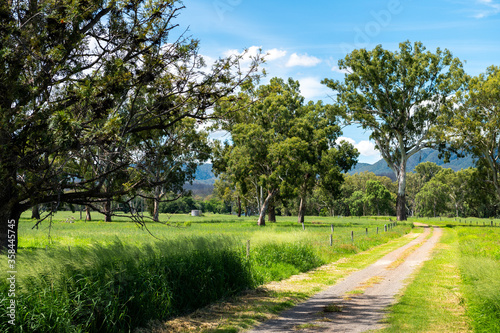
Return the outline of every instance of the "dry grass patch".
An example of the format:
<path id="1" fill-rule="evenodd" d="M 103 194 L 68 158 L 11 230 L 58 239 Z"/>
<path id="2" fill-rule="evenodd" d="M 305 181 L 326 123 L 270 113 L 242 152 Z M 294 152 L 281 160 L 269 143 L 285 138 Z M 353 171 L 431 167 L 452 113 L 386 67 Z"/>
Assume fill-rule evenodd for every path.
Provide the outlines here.
<path id="1" fill-rule="evenodd" d="M 394 270 L 407 260 L 408 257 L 417 249 L 421 246 L 432 236 L 432 231 L 426 238 L 419 243 L 406 249 L 397 259 L 387 266 L 387 269 Z"/>

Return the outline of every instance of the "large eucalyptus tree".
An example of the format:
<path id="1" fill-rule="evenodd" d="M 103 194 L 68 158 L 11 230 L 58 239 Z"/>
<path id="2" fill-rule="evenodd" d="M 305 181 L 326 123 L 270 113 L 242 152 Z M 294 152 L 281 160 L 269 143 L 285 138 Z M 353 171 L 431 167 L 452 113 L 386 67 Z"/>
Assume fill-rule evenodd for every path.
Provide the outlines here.
<path id="1" fill-rule="evenodd" d="M 355 50 L 339 62 L 339 68 L 348 71 L 343 82 L 327 79 L 322 82 L 335 91 L 337 103 L 347 122 L 360 124 L 363 129 L 371 131 L 370 138 L 375 141 L 376 147 L 395 174 L 398 182 L 397 203 L 397 220 L 406 220 L 405 194 L 407 161 L 410 157 L 424 148 L 438 146 L 443 149 L 446 143 L 441 141 L 440 131 L 442 127 L 438 126 L 442 108 L 449 107 L 452 97 L 463 85 L 465 75 L 462 68 L 462 64 L 458 58 L 454 58 L 449 50 L 437 49 L 435 53 L 430 52 L 419 42 L 412 44 L 408 41 L 400 44 L 399 51 L 394 52 L 383 49 L 380 45 L 370 51 L 363 49 Z"/>
<path id="2" fill-rule="evenodd" d="M 228 143 L 214 163 L 219 172 L 229 173 L 245 193 L 250 185 L 255 188 L 260 211 L 258 225 L 265 225 L 265 214 L 272 200 L 279 196 L 283 198 L 298 197 L 301 202 L 299 212 L 299 222 L 303 222 L 306 198 L 312 191 L 314 186 L 322 176 L 323 186 L 331 188 L 338 187 L 343 179 L 340 174 L 350 169 L 357 161 L 358 152 L 348 143 L 335 144 L 336 139 L 342 134 L 331 105 L 325 105 L 321 101 L 305 103 L 301 95 L 298 81 L 272 78 L 269 84 L 249 89 L 242 100 L 247 102 L 237 106 L 240 110 L 222 126 L 231 133 L 232 143 Z M 221 104 L 218 112 L 225 112 L 236 106 L 233 102 Z"/>

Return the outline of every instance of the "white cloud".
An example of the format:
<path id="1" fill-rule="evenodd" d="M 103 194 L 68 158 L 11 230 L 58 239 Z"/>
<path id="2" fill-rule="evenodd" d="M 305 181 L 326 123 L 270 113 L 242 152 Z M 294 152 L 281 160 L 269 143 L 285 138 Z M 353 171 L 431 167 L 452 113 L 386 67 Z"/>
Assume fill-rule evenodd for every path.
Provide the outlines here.
<path id="1" fill-rule="evenodd" d="M 381 159 L 381 156 L 379 151 L 375 149 L 375 144 L 367 140 L 363 140 L 357 143 L 352 138 L 346 137 L 340 137 L 335 141 L 338 143 L 345 141 L 352 144 L 360 153 L 360 159 L 359 157 L 360 162 L 373 163 Z"/>
<path id="2" fill-rule="evenodd" d="M 366 156 L 377 156 L 381 154 L 375 149 L 375 145 L 371 141 L 363 140 L 356 144 L 355 147 L 357 148 L 361 155 Z"/>
<path id="3" fill-rule="evenodd" d="M 262 46 L 252 46 L 247 49 L 242 51 L 234 49 L 230 49 L 224 52 L 223 56 L 227 57 L 234 56 L 243 56 L 242 60 L 245 64 L 251 62 L 252 58 L 255 58 L 260 52 L 263 56 L 266 61 L 271 61 L 279 59 L 285 57 L 287 53 L 287 51 L 275 48 L 268 50 L 262 50 Z"/>
<path id="4" fill-rule="evenodd" d="M 474 17 L 480 19 L 500 13 L 500 4 L 495 1 L 491 0 L 476 0 L 476 4 L 481 8 L 474 10 L 473 18 Z"/>
<path id="5" fill-rule="evenodd" d="M 286 56 L 287 52 L 288 51 L 283 50 L 279 50 L 275 48 L 272 49 L 267 51 L 266 54 L 265 59 L 268 61 L 272 61 L 283 57 Z"/>
<path id="6" fill-rule="evenodd" d="M 224 52 L 223 54 L 225 57 L 236 56 L 243 56 L 243 61 L 251 61 L 252 58 L 258 55 L 261 50 L 261 46 L 252 46 L 247 49 L 242 51 L 241 52 L 235 49 L 231 49 Z"/>
<path id="7" fill-rule="evenodd" d="M 312 67 L 322 62 L 321 59 L 317 58 L 316 57 L 307 55 L 307 53 L 303 55 L 298 55 L 297 53 L 293 53 L 290 57 L 286 65 L 288 67 L 301 66 L 308 67 Z"/>
<path id="8" fill-rule="evenodd" d="M 340 137 L 338 138 L 337 138 L 336 142 L 338 145 L 341 141 L 345 141 L 353 145 L 357 144 L 356 143 L 355 140 L 351 139 L 353 138 L 344 137 Z"/>
<path id="9" fill-rule="evenodd" d="M 300 86 L 300 90 L 302 95 L 307 99 L 313 99 L 317 98 L 322 99 L 326 98 L 331 91 L 326 85 L 321 84 L 321 79 L 314 77 L 305 77 L 307 78 L 298 79 Z"/>

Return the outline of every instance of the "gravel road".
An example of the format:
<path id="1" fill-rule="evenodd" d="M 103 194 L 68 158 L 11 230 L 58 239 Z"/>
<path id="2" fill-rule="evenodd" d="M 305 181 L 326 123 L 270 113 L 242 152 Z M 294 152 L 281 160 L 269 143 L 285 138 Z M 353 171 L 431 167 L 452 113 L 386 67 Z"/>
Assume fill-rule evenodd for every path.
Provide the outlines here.
<path id="1" fill-rule="evenodd" d="M 293 308 L 282 313 L 279 318 L 265 322 L 247 333 L 294 332 L 362 332 L 381 328 L 384 326 L 380 322 L 385 314 L 384 310 L 395 301 L 395 297 L 411 274 L 419 265 L 429 258 L 432 250 L 441 237 L 442 230 L 438 228 L 431 229 L 427 226 L 422 234 L 406 245 L 388 254 L 370 266 L 354 273 L 335 285 Z"/>

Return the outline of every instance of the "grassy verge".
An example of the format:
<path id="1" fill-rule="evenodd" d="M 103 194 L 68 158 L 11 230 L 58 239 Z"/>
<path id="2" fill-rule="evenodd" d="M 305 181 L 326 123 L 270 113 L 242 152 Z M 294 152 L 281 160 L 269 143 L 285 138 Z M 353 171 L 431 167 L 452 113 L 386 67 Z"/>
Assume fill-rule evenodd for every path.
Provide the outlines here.
<path id="1" fill-rule="evenodd" d="M 403 295 L 399 297 L 397 303 L 390 308 L 387 322 L 388 326 L 379 332 L 470 332 L 470 326 L 463 303 L 463 297 L 461 290 L 462 281 L 459 269 L 459 240 L 455 229 L 446 229 L 440 243 L 435 248 L 432 259 L 424 263 L 423 267 L 419 270 L 411 283 L 406 288 Z"/>
<path id="2" fill-rule="evenodd" d="M 472 321 L 472 326 L 475 332 L 500 332 L 500 228 L 462 228 L 457 229 L 460 243 L 460 268 L 464 281 L 464 293 L 469 315 Z"/>
<path id="3" fill-rule="evenodd" d="M 226 332 L 239 332 L 250 328 L 259 322 L 275 317 L 282 311 L 292 307 L 320 291 L 325 289 L 334 284 L 340 279 L 355 271 L 363 268 L 374 262 L 393 250 L 402 246 L 416 237 L 415 232 L 392 240 L 386 243 L 357 254 L 352 253 L 337 261 L 306 273 L 293 276 L 289 279 L 278 282 L 271 282 L 255 290 L 250 291 L 226 301 L 211 305 L 184 317 L 180 317 L 166 322 L 154 321 L 143 331 L 167 332 L 171 333 L 178 332 L 201 332 L 205 333 Z"/>
<path id="4" fill-rule="evenodd" d="M 334 243 L 348 243 L 350 239 L 350 231 L 354 232 L 356 246 L 365 247 L 361 243 L 365 238 L 365 229 L 369 228 L 369 237 L 376 235 L 376 227 L 380 228 L 378 233 L 383 234 L 384 225 L 389 223 L 389 218 L 375 217 L 352 218 L 348 217 L 306 217 L 305 230 L 302 230 L 302 225 L 297 222 L 296 217 L 277 216 L 277 223 L 269 223 L 264 227 L 257 227 L 257 217 L 238 217 L 230 215 L 212 214 L 206 214 L 200 217 L 195 217 L 185 214 L 177 214 L 173 215 L 161 214 L 159 219 L 169 224 L 148 223 L 147 228 L 152 234 L 123 217 L 118 217 L 111 222 L 103 222 L 100 214 L 93 214 L 94 221 L 88 222 L 79 220 L 79 212 L 62 211 L 55 214 L 50 224 L 48 220 L 43 221 L 38 228 L 32 229 L 36 221 L 29 219 L 30 213 L 25 211 L 19 222 L 19 249 L 48 248 L 60 246 L 66 247 L 83 246 L 98 243 L 104 245 L 113 243 L 117 237 L 126 244 L 142 245 L 157 242 L 151 234 L 160 239 L 167 240 L 196 235 L 228 235 L 244 242 L 251 240 L 252 246 L 270 242 L 292 242 L 304 240 L 304 238 L 315 238 L 314 242 L 328 244 L 332 224 L 334 228 Z"/>

